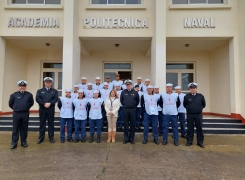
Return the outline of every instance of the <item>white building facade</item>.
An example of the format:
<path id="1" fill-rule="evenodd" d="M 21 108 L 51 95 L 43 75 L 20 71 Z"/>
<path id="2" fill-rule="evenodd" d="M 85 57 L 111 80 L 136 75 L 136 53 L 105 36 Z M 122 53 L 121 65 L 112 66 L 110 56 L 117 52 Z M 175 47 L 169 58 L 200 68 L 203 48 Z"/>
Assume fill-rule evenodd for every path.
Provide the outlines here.
<path id="1" fill-rule="evenodd" d="M 17 90 L 16 82 L 21 79 L 27 80 L 29 84 L 27 89 L 35 96 L 37 89 L 43 87 L 43 77 L 48 76 L 55 78 L 53 87 L 57 89 L 61 95 L 64 89 L 80 83 L 82 76 L 86 76 L 89 82 L 95 83 L 95 77 L 100 76 L 103 82 L 106 76 L 111 76 L 112 80 L 117 73 L 121 74 L 121 79 L 129 78 L 136 82 L 136 77 L 141 76 L 143 80 L 147 78 L 151 79 L 151 84 L 160 86 L 161 91 L 165 91 L 165 83 L 169 82 L 183 87 L 184 92 L 188 92 L 187 83 L 194 81 L 199 84 L 198 91 L 205 96 L 207 103 L 204 113 L 237 118 L 242 118 L 245 124 L 245 112 L 243 91 L 245 90 L 244 74 L 245 62 L 243 58 L 245 54 L 245 23 L 243 19 L 244 15 L 245 1 L 237 0 L 1 0 L 0 6 L 0 114 L 7 114 L 12 111 L 8 106 L 9 95 Z M 34 112 L 38 111 L 37 103 L 30 109 Z"/>

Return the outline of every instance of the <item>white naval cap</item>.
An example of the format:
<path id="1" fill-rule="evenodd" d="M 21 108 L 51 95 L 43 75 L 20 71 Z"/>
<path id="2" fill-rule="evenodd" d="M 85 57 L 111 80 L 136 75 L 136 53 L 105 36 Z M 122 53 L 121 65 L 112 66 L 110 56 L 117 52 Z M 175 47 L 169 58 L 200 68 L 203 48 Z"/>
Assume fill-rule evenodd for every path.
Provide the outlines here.
<path id="1" fill-rule="evenodd" d="M 93 84 L 90 82 L 86 84 L 88 85 L 88 86 Z"/>
<path id="2" fill-rule="evenodd" d="M 116 83 L 115 86 L 119 86 L 120 88 L 120 84 L 118 83 Z"/>
<path id="3" fill-rule="evenodd" d="M 80 89 L 76 92 L 81 93 L 85 92 L 81 89 Z"/>
<path id="4" fill-rule="evenodd" d="M 24 80 L 21 80 L 17 82 L 17 85 L 21 86 L 25 86 L 28 85 L 28 82 Z"/>
<path id="5" fill-rule="evenodd" d="M 72 92 L 72 89 L 71 88 L 67 88 L 66 87 L 65 92 Z"/>
<path id="6" fill-rule="evenodd" d="M 176 86 L 173 88 L 177 89 L 181 89 L 181 86 Z"/>
<path id="7" fill-rule="evenodd" d="M 49 77 L 45 77 L 44 80 L 45 81 L 49 81 L 53 82 L 53 78 Z"/>
<path id="8" fill-rule="evenodd" d="M 123 82 L 126 84 L 132 84 L 132 81 L 129 79 L 128 79 Z"/>
<path id="9" fill-rule="evenodd" d="M 173 84 L 169 83 L 168 83 L 164 86 L 168 87 L 169 86 L 173 86 Z"/>
<path id="10" fill-rule="evenodd" d="M 104 82 L 103 85 L 110 85 L 106 82 Z"/>
<path id="11" fill-rule="evenodd" d="M 150 79 L 145 79 L 145 83 L 147 81 L 150 81 Z"/>
<path id="12" fill-rule="evenodd" d="M 94 78 L 97 80 L 98 80 L 102 79 L 99 77 Z"/>
<path id="13" fill-rule="evenodd" d="M 95 91 L 92 93 L 96 94 L 94 93 L 99 93 L 99 90 L 93 90 Z"/>
<path id="14" fill-rule="evenodd" d="M 78 89 L 79 86 L 78 85 L 74 85 L 74 89 L 76 86 Z"/>
<path id="15" fill-rule="evenodd" d="M 137 81 L 139 79 L 143 79 L 141 77 L 137 77 Z"/>
<path id="16" fill-rule="evenodd" d="M 147 88 L 147 89 L 152 88 L 154 87 L 152 85 L 148 85 Z"/>
<path id="17" fill-rule="evenodd" d="M 157 88 L 161 88 L 158 86 L 154 86 L 155 90 Z"/>
<path id="18" fill-rule="evenodd" d="M 87 78 L 85 77 L 81 77 L 82 80 L 87 80 Z"/>
<path id="19" fill-rule="evenodd" d="M 194 88 L 198 87 L 198 84 L 194 82 L 190 83 L 188 85 L 189 88 Z"/>

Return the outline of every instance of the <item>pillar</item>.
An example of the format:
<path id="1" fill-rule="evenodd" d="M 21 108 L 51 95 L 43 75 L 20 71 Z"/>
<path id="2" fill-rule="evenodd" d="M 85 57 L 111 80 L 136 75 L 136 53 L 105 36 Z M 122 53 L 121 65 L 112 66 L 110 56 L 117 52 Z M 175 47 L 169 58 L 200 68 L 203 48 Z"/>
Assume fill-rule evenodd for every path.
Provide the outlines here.
<path id="1" fill-rule="evenodd" d="M 3 103 L 6 104 L 6 102 L 2 102 L 3 96 L 3 85 L 4 79 L 3 81 L 4 74 L 5 58 L 5 39 L 1 37 L 0 38 L 0 78 L 1 76 L 0 81 L 0 115 L 1 115 L 3 107 Z"/>

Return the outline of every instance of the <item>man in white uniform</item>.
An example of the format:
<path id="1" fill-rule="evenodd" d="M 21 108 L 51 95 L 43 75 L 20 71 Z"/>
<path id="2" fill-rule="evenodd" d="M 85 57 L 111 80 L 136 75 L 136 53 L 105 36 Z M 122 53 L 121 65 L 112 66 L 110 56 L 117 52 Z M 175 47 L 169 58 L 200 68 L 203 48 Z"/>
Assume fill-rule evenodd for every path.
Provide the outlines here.
<path id="1" fill-rule="evenodd" d="M 108 84 L 108 89 L 112 90 L 113 88 L 113 83 L 111 81 L 110 76 L 106 76 L 106 81 Z"/>
<path id="2" fill-rule="evenodd" d="M 178 112 L 177 108 L 178 108 L 180 104 L 178 94 L 172 92 L 172 88 L 173 84 L 168 83 L 167 85 L 166 83 L 166 93 L 162 93 L 161 97 L 160 98 L 159 104 L 163 110 L 163 140 L 162 144 L 165 145 L 168 143 L 168 138 L 169 126 L 170 121 L 172 125 L 172 126 L 174 142 L 174 145 L 177 146 L 179 145 L 178 140 L 178 129 L 177 116 Z"/>
<path id="3" fill-rule="evenodd" d="M 181 86 L 176 86 L 175 89 L 176 93 L 178 93 L 180 101 L 180 105 L 178 109 L 178 119 L 180 123 L 181 131 L 181 136 L 182 138 L 186 138 L 186 134 L 185 123 L 186 119 L 185 121 L 185 116 L 186 110 L 184 106 L 183 107 L 183 103 L 185 95 L 186 94 L 182 93 L 182 91 Z"/>
<path id="4" fill-rule="evenodd" d="M 120 87 L 121 87 L 123 83 L 124 82 L 120 80 L 120 74 L 116 74 L 115 78 L 116 79 L 112 81 L 114 88 L 116 87 L 116 83 L 119 83 Z"/>
<path id="5" fill-rule="evenodd" d="M 78 85 L 74 85 L 74 88 L 72 94 L 71 92 L 71 97 L 72 99 L 76 99 L 78 97 L 78 93 L 79 87 Z"/>
<path id="6" fill-rule="evenodd" d="M 146 144 L 148 141 L 148 135 L 150 123 L 152 123 L 152 132 L 154 140 L 154 143 L 158 145 L 159 144 L 158 139 L 158 129 L 157 125 L 158 125 L 157 119 L 158 113 L 158 103 L 160 98 L 161 97 L 153 93 L 153 86 L 149 85 L 147 87 L 147 93 L 144 93 L 141 98 L 141 105 L 142 109 L 144 112 L 144 118 L 143 122 L 144 128 L 144 134 L 143 132 L 144 139 L 142 143 L 142 144 Z"/>
<path id="7" fill-rule="evenodd" d="M 82 77 L 81 79 L 81 83 L 79 84 L 78 85 L 79 89 L 82 89 L 83 91 L 87 90 L 87 78 L 86 77 Z"/>
<path id="8" fill-rule="evenodd" d="M 103 84 L 101 84 L 101 82 L 99 81 L 101 81 L 100 77 L 96 77 L 95 80 L 95 84 L 93 84 L 92 89 L 94 90 L 98 90 L 99 91 L 103 88 Z"/>
<path id="9" fill-rule="evenodd" d="M 142 87 L 142 91 L 143 93 L 147 93 L 147 86 L 150 85 L 150 79 L 145 79 L 145 83 Z"/>
<path id="10" fill-rule="evenodd" d="M 140 101 L 137 107 L 136 114 L 136 119 L 135 123 L 136 125 L 136 129 L 140 130 L 141 129 L 140 124 L 140 115 L 142 114 L 142 110 L 141 103 Z M 139 90 L 139 85 L 136 84 L 135 87 L 135 91 L 137 91 L 139 95 L 140 100 L 141 102 L 141 97 L 143 94 L 144 93 Z"/>
<path id="11" fill-rule="evenodd" d="M 158 136 L 162 136 L 163 132 L 162 122 L 163 120 L 163 114 L 162 109 L 158 104 L 158 122 L 159 130 L 158 128 L 159 131 Z M 159 96 L 160 99 L 161 93 L 159 91 L 159 86 L 154 86 L 154 94 L 158 96 Z"/>
<path id="12" fill-rule="evenodd" d="M 141 77 L 137 77 L 137 83 L 134 84 L 134 88 L 137 84 L 139 87 L 139 91 L 142 91 L 143 83 L 142 82 L 142 78 Z"/>

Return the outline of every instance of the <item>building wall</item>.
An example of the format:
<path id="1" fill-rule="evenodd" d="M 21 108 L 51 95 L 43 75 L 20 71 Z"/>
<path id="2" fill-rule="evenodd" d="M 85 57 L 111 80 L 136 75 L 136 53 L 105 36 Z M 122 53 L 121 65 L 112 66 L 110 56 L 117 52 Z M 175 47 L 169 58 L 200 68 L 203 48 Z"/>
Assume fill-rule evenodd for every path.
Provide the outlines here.
<path id="1" fill-rule="evenodd" d="M 144 53 L 140 52 L 132 52 L 128 51 L 124 52 L 110 51 L 102 52 L 104 51 L 96 51 L 91 53 L 91 56 L 81 56 L 81 77 L 86 76 L 88 80 L 88 82 L 90 82 L 94 83 L 95 81 L 95 77 L 100 76 L 102 79 L 103 75 L 103 62 L 132 62 L 132 69 L 133 73 L 132 75 L 132 79 L 135 83 L 138 76 L 141 76 L 143 80 L 146 78 L 151 78 L 150 59 L 151 58 L 147 56 L 146 57 Z"/>
<path id="2" fill-rule="evenodd" d="M 8 41 L 6 41 L 6 48 L 5 59 L 4 74 L 3 95 L 2 99 L 3 103 L 2 111 L 4 112 L 13 111 L 9 108 L 8 104 L 9 98 L 12 93 L 16 91 L 18 91 L 17 81 L 21 80 L 21 79 L 25 80 L 27 79 L 28 61 L 28 52 L 27 50 L 12 43 Z"/>
<path id="3" fill-rule="evenodd" d="M 205 97 L 207 105 L 205 109 L 202 111 L 206 112 L 210 112 L 210 83 L 209 72 L 210 74 L 209 65 L 209 52 L 197 52 L 171 51 L 167 51 L 167 62 L 195 62 L 196 67 L 195 71 L 195 75 L 196 81 L 198 84 L 198 92 L 203 94 Z"/>
<path id="4" fill-rule="evenodd" d="M 229 57 L 229 44 L 228 42 L 218 47 L 210 52 L 210 62 L 209 66 L 210 74 L 210 85 L 209 83 L 210 89 L 210 111 L 213 113 L 217 113 L 229 115 L 231 114 L 230 99 L 230 83 L 229 79 L 230 79 Z"/>

